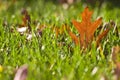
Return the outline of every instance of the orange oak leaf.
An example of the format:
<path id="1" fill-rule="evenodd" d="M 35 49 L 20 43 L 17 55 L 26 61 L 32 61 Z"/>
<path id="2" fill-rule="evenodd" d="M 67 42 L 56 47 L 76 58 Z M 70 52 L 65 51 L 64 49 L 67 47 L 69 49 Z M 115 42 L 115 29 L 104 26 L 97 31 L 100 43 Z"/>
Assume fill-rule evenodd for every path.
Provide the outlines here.
<path id="1" fill-rule="evenodd" d="M 100 42 L 103 38 L 104 37 L 106 36 L 110 29 L 107 29 L 104 31 L 99 35 L 98 36 L 96 42 L 97 46 L 99 46 Z"/>
<path id="2" fill-rule="evenodd" d="M 70 31 L 69 30 L 69 34 L 74 42 L 76 43 L 74 44 L 79 44 L 79 39 L 75 34 Z"/>
<path id="3" fill-rule="evenodd" d="M 115 24 L 113 21 L 109 21 L 111 22 L 105 24 L 104 26 L 105 30 L 96 37 L 96 42 L 97 48 L 100 44 L 100 43 L 105 36 L 107 36 L 107 35 L 111 28 L 114 28 Z M 115 33 L 118 34 L 117 32 Z M 117 27 L 116 30 L 117 31 Z"/>
<path id="4" fill-rule="evenodd" d="M 96 30 L 102 22 L 102 18 L 100 18 L 97 20 L 93 22 L 92 23 L 91 18 L 93 13 L 91 10 L 90 12 L 87 6 L 84 11 L 82 13 L 82 20 L 83 21 L 79 22 L 75 20 L 72 21 L 73 24 L 78 31 L 80 35 L 80 43 L 81 47 L 87 48 L 88 47 L 88 43 L 89 45 L 93 39 L 94 35 L 94 34 Z M 72 36 L 74 35 L 70 35 L 72 38 L 73 40 L 75 36 L 76 35 Z M 77 40 L 78 39 L 75 39 L 76 41 L 75 41 L 77 45 Z M 70 34 L 72 34 L 71 32 Z"/>

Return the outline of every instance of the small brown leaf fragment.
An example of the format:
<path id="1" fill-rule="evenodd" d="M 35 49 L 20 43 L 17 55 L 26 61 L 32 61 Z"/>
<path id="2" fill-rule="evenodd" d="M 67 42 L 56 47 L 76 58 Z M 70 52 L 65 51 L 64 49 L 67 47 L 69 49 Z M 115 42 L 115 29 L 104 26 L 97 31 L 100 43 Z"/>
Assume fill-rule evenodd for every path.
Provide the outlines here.
<path id="1" fill-rule="evenodd" d="M 115 64 L 118 62 L 119 62 L 120 62 L 120 61 L 118 61 L 118 58 L 120 54 L 120 46 L 116 45 L 118 46 L 113 46 L 112 51 L 112 59 Z"/>
<path id="2" fill-rule="evenodd" d="M 31 25 L 30 27 L 31 20 L 30 15 L 29 15 L 27 10 L 25 9 L 23 9 L 21 13 L 23 16 L 22 21 L 24 22 L 22 24 L 25 26 L 29 27 L 28 28 L 29 34 L 31 31 Z"/>
<path id="3" fill-rule="evenodd" d="M 55 27 L 56 38 L 57 38 L 59 33 L 60 29 L 56 28 Z"/>
<path id="4" fill-rule="evenodd" d="M 59 34 L 60 34 L 60 35 L 65 33 L 65 31 L 69 31 L 69 28 L 67 24 L 63 24 L 60 28 L 56 27 L 53 28 L 53 32 L 54 30 L 57 38 Z"/>
<path id="5" fill-rule="evenodd" d="M 26 80 L 26 79 L 28 72 L 28 66 L 26 65 L 24 65 L 20 67 L 17 71 L 15 75 L 14 80 Z"/>
<path id="6" fill-rule="evenodd" d="M 120 59 L 119 61 L 120 57 L 119 58 L 120 54 L 120 46 L 116 45 L 118 46 L 114 46 L 112 49 L 112 59 L 116 66 L 115 71 L 114 69 L 115 73 L 113 74 L 115 74 L 115 78 L 116 80 L 120 80 Z"/>
<path id="7" fill-rule="evenodd" d="M 10 29 L 11 34 L 12 33 L 14 32 L 14 28 L 12 26 Z"/>
<path id="8" fill-rule="evenodd" d="M 8 23 L 6 19 L 5 19 L 2 24 L 4 26 L 8 26 Z"/>
<path id="9" fill-rule="evenodd" d="M 116 63 L 115 73 L 116 79 L 116 80 L 120 80 L 120 62 L 118 63 Z"/>

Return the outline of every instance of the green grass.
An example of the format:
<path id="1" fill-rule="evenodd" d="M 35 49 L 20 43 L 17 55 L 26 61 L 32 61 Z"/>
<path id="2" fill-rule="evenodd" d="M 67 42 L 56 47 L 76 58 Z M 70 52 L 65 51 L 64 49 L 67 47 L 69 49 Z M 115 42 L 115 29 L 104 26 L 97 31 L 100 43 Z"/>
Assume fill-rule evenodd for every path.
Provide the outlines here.
<path id="1" fill-rule="evenodd" d="M 33 3 L 32 0 L 30 4 L 25 3 L 25 1 L 19 1 L 12 5 L 12 2 L 5 2 L 9 4 L 9 7 L 5 9 L 0 11 L 0 64 L 2 65 L 3 69 L 3 70 L 0 74 L 0 80 L 13 80 L 15 73 L 15 71 L 16 67 L 20 67 L 21 65 L 26 64 L 28 65 L 28 73 L 27 80 L 100 80 L 101 77 L 105 76 L 109 79 L 107 80 L 111 80 L 114 78 L 113 71 L 115 67 L 112 61 L 111 60 L 111 51 L 112 47 L 116 45 L 120 45 L 120 35 L 118 36 L 114 33 L 113 32 L 114 27 L 110 30 L 106 38 L 103 39 L 101 43 L 101 47 L 103 48 L 103 53 L 99 51 L 95 48 L 95 42 L 92 43 L 92 45 L 91 49 L 84 52 L 78 47 L 80 46 L 75 46 L 70 37 L 68 33 L 66 31 L 63 35 L 59 35 L 57 39 L 55 36 L 55 33 L 51 30 L 51 26 L 54 25 L 60 28 L 62 24 L 68 24 L 71 29 L 75 31 L 77 34 L 77 30 L 74 29 L 73 24 L 71 24 L 71 19 L 81 20 L 80 14 L 83 10 L 85 8 L 84 4 L 80 3 L 75 3 L 68 8 L 67 10 L 63 9 L 61 5 L 55 4 L 51 2 L 45 3 L 41 0 L 40 0 Z M 31 41 L 27 41 L 25 35 L 21 36 L 16 30 L 17 27 L 16 24 L 21 24 L 22 20 L 21 10 L 24 6 L 28 11 L 31 17 L 31 21 L 32 33 L 34 35 L 36 31 L 35 27 L 37 26 L 33 24 L 34 20 L 36 20 L 41 23 L 39 24 L 44 24 L 48 26 L 43 30 L 42 35 L 42 37 L 33 37 Z M 119 33 L 120 31 L 120 11 L 118 7 L 115 7 L 111 5 L 109 5 L 113 7 L 112 10 L 108 8 L 107 4 L 110 4 L 105 2 L 99 10 L 97 6 L 93 8 L 89 5 L 90 9 L 94 10 L 93 19 L 94 20 L 99 16 L 103 17 L 103 24 L 112 20 L 116 23 L 118 30 Z M 64 42 L 65 44 L 64 46 L 60 46 L 56 45 L 60 42 Z M 92 74 L 92 72 L 96 67 L 98 71 L 94 74 Z M 5 26 L 2 25 L 5 19 L 6 22 L 7 20 L 7 25 Z M 11 28 L 13 28 L 15 32 L 10 32 Z"/>

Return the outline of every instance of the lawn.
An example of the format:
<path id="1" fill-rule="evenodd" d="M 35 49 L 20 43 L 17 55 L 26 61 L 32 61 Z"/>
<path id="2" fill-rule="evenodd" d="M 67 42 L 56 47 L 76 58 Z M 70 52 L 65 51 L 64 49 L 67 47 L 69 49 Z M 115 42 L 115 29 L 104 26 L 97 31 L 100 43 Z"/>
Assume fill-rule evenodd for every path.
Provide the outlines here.
<path id="1" fill-rule="evenodd" d="M 1 0 L 0 3 L 0 80 L 26 80 L 22 78 L 26 78 L 28 80 L 120 80 L 120 37 L 120 5 L 115 2 L 111 0 L 110 1 L 106 0 L 100 4 L 100 1 L 94 3 L 96 4 L 86 2 L 82 0 L 77 0 L 73 4 L 64 3 L 60 3 L 56 1 L 52 0 L 35 0 L 37 1 L 32 0 L 28 1 L 29 0 Z M 76 45 L 69 34 L 69 30 L 79 36 L 81 35 L 75 27 L 72 21 L 73 20 L 80 22 L 83 20 L 81 15 L 84 11 L 87 6 L 91 12 L 93 10 L 93 14 L 91 20 L 96 21 L 100 17 L 102 17 L 102 22 L 99 26 L 95 31 L 93 40 L 87 47 L 83 49 L 81 45 Z M 104 31 L 109 28 L 108 34 L 102 36 L 103 37 L 99 43 L 98 47 L 96 43 L 96 38 L 100 33 L 104 32 Z"/>

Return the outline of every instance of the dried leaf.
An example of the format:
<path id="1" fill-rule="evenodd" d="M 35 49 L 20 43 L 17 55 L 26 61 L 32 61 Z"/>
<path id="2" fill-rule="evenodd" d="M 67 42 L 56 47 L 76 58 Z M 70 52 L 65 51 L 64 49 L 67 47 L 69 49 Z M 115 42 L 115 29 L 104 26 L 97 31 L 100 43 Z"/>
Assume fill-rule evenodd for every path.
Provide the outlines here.
<path id="1" fill-rule="evenodd" d="M 103 27 L 104 28 L 100 30 L 102 31 L 100 35 L 99 34 L 96 41 L 97 47 L 100 45 L 100 41 L 106 36 L 107 36 L 108 33 L 111 28 L 114 28 L 115 30 L 116 26 L 115 23 L 113 21 L 109 21 L 111 22 L 105 24 Z M 101 30 L 105 29 L 104 30 L 104 31 Z M 114 33 L 114 32 L 113 31 L 113 33 Z"/>
<path id="2" fill-rule="evenodd" d="M 120 46 L 116 45 L 118 46 L 113 46 L 112 51 L 112 59 L 116 66 L 115 71 L 114 69 L 115 73 L 114 72 L 115 75 L 115 79 L 113 80 L 120 80 L 120 59 L 119 61 L 120 57 Z"/>
<path id="3" fill-rule="evenodd" d="M 56 27 L 55 30 L 56 37 L 58 37 L 59 31 L 58 27 L 57 29 Z"/>
<path id="4" fill-rule="evenodd" d="M 29 31 L 30 33 L 31 31 L 31 25 L 30 27 L 31 20 L 30 15 L 29 15 L 27 10 L 25 9 L 23 9 L 22 12 L 23 17 L 22 20 L 23 21 L 22 25 L 27 26 Z"/>
<path id="5" fill-rule="evenodd" d="M 8 26 L 8 23 L 6 19 L 5 18 L 2 24 L 4 26 Z"/>
<path id="6" fill-rule="evenodd" d="M 120 46 L 113 46 L 112 51 L 111 55 L 112 53 L 112 59 L 114 63 L 120 62 L 119 61 L 118 59 L 120 55 Z"/>
<path id="7" fill-rule="evenodd" d="M 116 64 L 115 72 L 116 80 L 120 80 L 120 62 Z"/>
<path id="8" fill-rule="evenodd" d="M 96 43 L 98 47 L 100 43 L 100 42 L 103 38 L 104 37 L 106 36 L 109 31 L 109 29 L 107 29 L 101 33 L 97 38 Z"/>
<path id="9" fill-rule="evenodd" d="M 70 31 L 69 30 L 69 35 L 70 35 L 72 39 L 75 43 L 77 46 L 79 43 L 79 38 L 74 34 Z"/>
<path id="10" fill-rule="evenodd" d="M 84 11 L 82 13 L 82 22 L 78 22 L 74 20 L 72 22 L 75 27 L 78 31 L 80 35 L 80 43 L 81 47 L 87 48 L 88 47 L 88 43 L 89 45 L 93 39 L 94 35 L 94 34 L 96 30 L 102 22 L 102 18 L 100 18 L 94 22 L 91 22 L 91 17 L 93 13 L 91 10 L 90 12 L 87 6 Z"/>
<path id="11" fill-rule="evenodd" d="M 14 80 L 26 80 L 26 79 L 28 72 L 28 66 L 26 65 L 24 65 L 20 67 L 17 71 L 15 75 Z"/>

